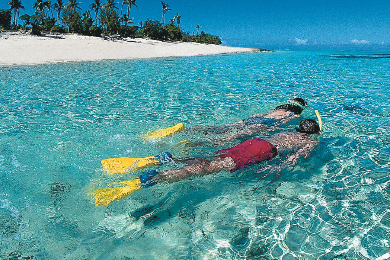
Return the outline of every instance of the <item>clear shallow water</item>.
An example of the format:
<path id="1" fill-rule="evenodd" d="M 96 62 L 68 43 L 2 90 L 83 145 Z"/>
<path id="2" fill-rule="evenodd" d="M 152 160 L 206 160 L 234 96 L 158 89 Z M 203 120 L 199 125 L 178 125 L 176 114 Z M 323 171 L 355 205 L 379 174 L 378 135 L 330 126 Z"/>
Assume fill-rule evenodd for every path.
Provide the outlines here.
<path id="1" fill-rule="evenodd" d="M 0 67 L 0 172 L 0 258 L 69 259 L 369 259 L 387 259 L 390 251 L 390 148 L 389 53 L 351 52 L 277 52 L 144 60 L 94 62 L 12 67 Z M 138 157 L 153 155 L 166 150 L 173 152 L 176 157 L 211 156 L 219 147 L 185 147 L 177 143 L 185 139 L 203 139 L 208 137 L 182 133 L 158 142 L 146 142 L 143 137 L 146 132 L 183 122 L 186 126 L 215 125 L 234 122 L 253 114 L 265 112 L 296 96 L 303 97 L 312 106 L 303 113 L 302 118 L 314 118 L 314 109 L 321 110 L 325 128 L 319 145 L 309 158 L 300 161 L 296 167 L 283 171 L 280 176 L 270 176 L 264 179 L 255 174 L 256 166 L 234 173 L 224 172 L 171 184 L 162 184 L 139 191 L 106 207 L 95 208 L 87 193 L 94 187 L 106 187 L 109 182 L 131 179 L 144 171 L 118 176 L 106 176 L 100 166 L 100 159 L 125 156 Z M 298 120 L 289 123 L 280 130 L 293 130 Z M 173 166 L 157 166 L 161 170 Z"/>

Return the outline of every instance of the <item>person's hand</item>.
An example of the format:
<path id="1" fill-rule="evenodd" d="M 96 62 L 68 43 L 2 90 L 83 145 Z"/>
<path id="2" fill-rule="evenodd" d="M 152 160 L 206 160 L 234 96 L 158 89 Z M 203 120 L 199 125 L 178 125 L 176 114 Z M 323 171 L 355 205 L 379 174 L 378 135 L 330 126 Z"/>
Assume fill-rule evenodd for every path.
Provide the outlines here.
<path id="1" fill-rule="evenodd" d="M 266 178 L 269 175 L 275 172 L 278 173 L 282 170 L 282 167 L 280 165 L 276 165 L 277 164 L 273 165 L 268 165 L 262 168 L 255 172 L 257 173 L 261 173 L 266 172 L 262 178 Z"/>

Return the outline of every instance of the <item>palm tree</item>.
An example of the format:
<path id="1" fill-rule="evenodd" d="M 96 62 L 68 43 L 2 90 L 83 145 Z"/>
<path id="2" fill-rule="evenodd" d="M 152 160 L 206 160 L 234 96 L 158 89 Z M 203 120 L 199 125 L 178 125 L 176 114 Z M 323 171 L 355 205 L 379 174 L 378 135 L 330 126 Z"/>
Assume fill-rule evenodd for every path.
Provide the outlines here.
<path id="1" fill-rule="evenodd" d="M 90 6 L 93 11 L 95 11 L 95 15 L 96 25 L 98 24 L 98 14 L 101 8 L 102 8 L 102 4 L 101 4 L 100 0 L 94 0 L 94 4 L 93 2 Z"/>
<path id="2" fill-rule="evenodd" d="M 117 9 L 113 0 L 107 0 L 106 4 L 105 5 L 100 14 L 100 20 L 104 27 L 105 27 L 105 31 L 109 33 L 116 33 L 117 30 L 119 25 L 119 18 L 115 9 Z"/>
<path id="3" fill-rule="evenodd" d="M 129 18 L 127 14 L 123 14 L 122 18 L 121 19 L 124 23 L 125 21 L 125 25 L 126 27 L 128 23 L 133 23 L 133 18 Z"/>
<path id="4" fill-rule="evenodd" d="M 197 36 L 199 33 L 200 26 L 198 25 L 196 26 L 197 32 Z"/>
<path id="5" fill-rule="evenodd" d="M 53 7 L 56 12 L 57 10 L 57 17 L 60 22 L 60 18 L 61 12 L 64 6 L 64 2 L 63 4 L 62 0 L 57 0 L 57 3 L 54 4 Z"/>
<path id="6" fill-rule="evenodd" d="M 116 5 L 113 0 L 107 0 L 106 4 L 105 5 L 105 9 L 110 10 L 118 9 L 116 6 Z"/>
<path id="7" fill-rule="evenodd" d="M 36 1 L 33 5 L 34 10 L 35 8 L 35 13 L 32 17 L 31 15 L 32 21 L 33 29 L 34 31 L 34 27 L 37 28 L 41 26 L 44 22 L 45 14 L 44 16 L 44 11 L 45 5 L 43 1 L 44 0 L 36 0 Z"/>
<path id="8" fill-rule="evenodd" d="M 25 14 L 21 16 L 20 15 L 20 20 L 25 21 L 22 23 L 24 23 L 23 27 L 26 28 L 26 26 L 31 24 L 30 15 L 26 14 Z"/>
<path id="9" fill-rule="evenodd" d="M 175 17 L 173 18 L 175 18 L 179 28 L 180 26 L 180 22 L 181 16 L 177 13 Z"/>
<path id="10" fill-rule="evenodd" d="M 37 13 L 38 11 L 41 15 L 43 13 L 45 5 L 44 4 L 42 0 L 35 0 L 37 1 L 33 4 L 33 8 L 37 9 L 36 10 Z"/>
<path id="11" fill-rule="evenodd" d="M 180 26 L 180 22 L 181 16 L 177 13 L 171 20 L 172 24 L 173 23 L 176 21 L 179 28 Z"/>
<path id="12" fill-rule="evenodd" d="M 123 0 L 122 3 L 120 17 L 122 17 L 124 18 L 121 20 L 125 20 L 125 17 L 124 15 L 122 16 L 123 11 L 123 7 L 125 3 L 126 4 L 128 5 L 127 10 L 127 17 L 126 19 L 129 20 L 131 8 L 132 5 L 136 6 L 138 8 L 136 4 L 135 3 L 136 0 Z M 126 24 L 127 26 L 127 21 Z"/>
<path id="13" fill-rule="evenodd" d="M 22 5 L 20 0 L 12 0 L 7 4 L 11 6 L 10 9 L 11 11 L 13 8 L 14 16 L 14 23 L 12 24 L 17 25 L 17 21 L 19 17 L 19 8 L 24 9 L 24 6 Z"/>
<path id="14" fill-rule="evenodd" d="M 74 10 L 77 9 L 82 9 L 77 5 L 80 4 L 75 1 L 77 0 L 69 0 L 68 6 L 69 8 Z"/>
<path id="15" fill-rule="evenodd" d="M 90 27 L 92 26 L 93 22 L 92 17 L 91 19 L 91 14 L 90 10 L 88 10 L 84 12 L 82 16 L 82 22 L 83 30 L 84 32 L 88 32 Z"/>
<path id="16" fill-rule="evenodd" d="M 161 1 L 162 5 L 163 12 L 162 17 L 162 23 L 164 27 L 165 21 L 165 13 L 170 10 L 171 10 L 168 5 L 168 4 L 165 3 Z"/>
<path id="17" fill-rule="evenodd" d="M 90 17 L 90 12 L 88 9 L 85 13 L 84 11 L 83 18 L 84 19 L 89 19 Z"/>
<path id="18" fill-rule="evenodd" d="M 44 4 L 44 7 L 46 7 L 50 13 L 53 18 L 52 8 L 51 10 L 52 5 L 51 4 L 51 0 L 48 0 L 42 4 Z"/>
<path id="19" fill-rule="evenodd" d="M 125 3 L 128 4 L 127 12 L 127 16 L 130 17 L 131 7 L 132 5 L 138 8 L 138 7 L 135 3 L 136 0 L 124 0 Z"/>
<path id="20" fill-rule="evenodd" d="M 76 9 L 80 9 L 76 0 L 69 0 L 69 1 L 67 5 L 64 10 L 62 22 L 68 26 L 68 32 L 72 31 L 78 33 L 81 29 L 81 18 L 78 10 Z"/>

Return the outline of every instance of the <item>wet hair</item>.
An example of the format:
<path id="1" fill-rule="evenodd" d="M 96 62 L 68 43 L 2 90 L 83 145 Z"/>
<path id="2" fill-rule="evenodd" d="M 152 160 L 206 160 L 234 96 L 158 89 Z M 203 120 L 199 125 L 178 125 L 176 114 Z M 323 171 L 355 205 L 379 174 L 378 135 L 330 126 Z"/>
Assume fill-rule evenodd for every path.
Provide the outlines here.
<path id="1" fill-rule="evenodd" d="M 303 109 L 297 105 L 291 104 L 282 104 L 284 105 L 280 105 L 274 108 L 276 109 L 273 110 L 282 110 L 282 109 L 290 111 L 294 113 L 294 114 L 298 114 L 298 115 L 302 113 Z"/>
<path id="2" fill-rule="evenodd" d="M 316 120 L 312 119 L 301 120 L 299 127 L 297 128 L 296 129 L 297 132 L 311 134 L 315 134 L 320 132 L 320 128 Z"/>
<path id="3" fill-rule="evenodd" d="M 292 100 L 303 106 L 306 106 L 307 105 L 307 101 L 306 103 L 302 98 L 295 98 Z"/>

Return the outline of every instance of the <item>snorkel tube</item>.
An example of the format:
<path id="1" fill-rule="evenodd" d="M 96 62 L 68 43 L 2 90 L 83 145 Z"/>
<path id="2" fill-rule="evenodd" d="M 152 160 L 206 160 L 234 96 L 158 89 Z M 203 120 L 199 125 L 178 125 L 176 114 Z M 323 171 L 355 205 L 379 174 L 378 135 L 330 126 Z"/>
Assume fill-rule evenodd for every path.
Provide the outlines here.
<path id="1" fill-rule="evenodd" d="M 318 110 L 315 110 L 316 115 L 318 120 L 320 131 L 322 131 L 322 120 Z"/>

